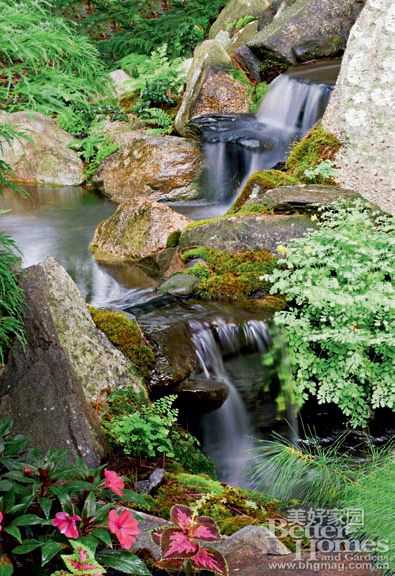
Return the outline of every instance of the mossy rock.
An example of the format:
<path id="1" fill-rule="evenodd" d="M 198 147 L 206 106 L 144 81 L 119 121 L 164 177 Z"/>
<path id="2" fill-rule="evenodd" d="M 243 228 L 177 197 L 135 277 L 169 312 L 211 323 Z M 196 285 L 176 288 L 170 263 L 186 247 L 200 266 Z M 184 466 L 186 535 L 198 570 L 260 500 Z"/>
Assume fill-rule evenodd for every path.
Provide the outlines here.
<path id="1" fill-rule="evenodd" d="M 198 264 L 187 270 L 187 274 L 195 276 L 199 281 L 193 293 L 203 300 L 223 300 L 228 301 L 245 299 L 269 290 L 269 285 L 262 280 L 262 276 L 272 271 L 276 260 L 268 250 L 242 251 L 233 253 L 201 247 L 185 251 L 182 257 L 186 261 L 190 259 L 201 258 L 205 261 L 206 265 Z"/>
<path id="2" fill-rule="evenodd" d="M 246 202 L 249 201 L 252 194 L 254 195 L 254 203 L 250 205 L 256 207 L 256 199 L 264 195 L 265 192 L 283 185 L 299 184 L 299 180 L 294 176 L 285 172 L 273 169 L 254 173 L 248 180 L 245 186 L 233 205 L 229 212 L 232 213 L 236 213 L 247 210 Z M 268 208 L 262 207 L 263 213 L 269 213 Z"/>
<path id="3" fill-rule="evenodd" d="M 89 311 L 96 326 L 100 330 L 107 336 L 108 340 L 128 358 L 147 381 L 150 379 L 151 371 L 155 362 L 155 356 L 152 348 L 145 338 L 138 324 L 122 313 L 99 309 L 89 306 Z"/>
<path id="4" fill-rule="evenodd" d="M 314 168 L 323 161 L 334 159 L 341 145 L 336 136 L 325 131 L 320 123 L 317 127 L 310 131 L 304 139 L 293 147 L 286 163 L 289 175 L 297 181 L 293 182 L 283 182 L 287 184 L 306 183 L 309 183 L 304 174 L 305 170 Z M 321 184 L 335 184 L 333 180 L 329 179 Z M 279 186 L 284 184 L 278 184 Z"/>

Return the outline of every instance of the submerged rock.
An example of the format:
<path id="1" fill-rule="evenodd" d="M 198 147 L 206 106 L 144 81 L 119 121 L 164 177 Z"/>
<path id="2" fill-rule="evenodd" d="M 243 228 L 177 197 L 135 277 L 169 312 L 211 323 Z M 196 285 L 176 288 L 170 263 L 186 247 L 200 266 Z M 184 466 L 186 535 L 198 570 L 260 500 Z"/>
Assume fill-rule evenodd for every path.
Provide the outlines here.
<path id="1" fill-rule="evenodd" d="M 24 133 L 25 137 L 15 138 L 10 146 L 3 142 L 0 158 L 11 166 L 18 181 L 29 183 L 39 183 L 61 185 L 80 185 L 85 179 L 83 169 L 83 163 L 75 152 L 69 148 L 69 144 L 74 140 L 72 136 L 59 127 L 53 119 L 33 111 L 25 111 L 10 113 L 0 111 L 0 122 L 8 124 L 19 132 Z"/>
<path id="2" fill-rule="evenodd" d="M 103 454 L 102 436 L 93 406 L 104 401 L 108 393 L 120 386 L 132 386 L 136 394 L 146 394 L 142 381 L 135 373 L 133 366 L 121 353 L 113 347 L 104 334 L 96 328 L 78 288 L 60 264 L 54 258 L 48 258 L 45 262 L 28 268 L 21 274 L 20 283 L 25 295 L 25 310 L 24 325 L 27 343 L 24 351 L 17 343 L 12 349 L 9 362 L 0 378 L 0 413 L 13 415 L 15 432 L 28 435 L 33 444 L 45 451 L 49 447 L 70 449 L 72 456 L 82 456 L 90 466 L 98 465 Z"/>
<path id="3" fill-rule="evenodd" d="M 172 232 L 183 229 L 189 222 L 187 218 L 165 205 L 139 198 L 122 203 L 113 215 L 101 223 L 97 228 L 89 248 L 97 259 L 103 261 L 135 261 L 145 259 L 155 255 L 162 250 L 166 250 L 168 238 Z"/>
<path id="4" fill-rule="evenodd" d="M 340 199 L 349 200 L 357 197 L 359 194 L 351 190 L 340 188 L 335 186 L 298 184 L 283 186 L 273 189 L 249 198 L 243 206 L 247 207 L 250 205 L 261 204 L 278 213 L 284 212 L 288 213 L 301 212 L 315 212 L 319 207 L 328 205 L 335 201 Z"/>
<path id="5" fill-rule="evenodd" d="M 121 202 L 138 197 L 142 197 L 158 201 L 175 201 L 196 199 L 200 194 L 198 187 L 198 181 L 201 170 L 202 157 L 199 143 L 192 140 L 173 136 L 156 136 L 140 130 L 130 130 L 127 124 L 117 123 L 115 127 L 109 128 L 109 133 L 114 141 L 120 146 L 119 150 L 105 159 L 94 176 L 93 183 L 100 188 L 115 202 Z"/>
<path id="6" fill-rule="evenodd" d="M 252 214 L 248 215 L 237 215 L 225 218 L 214 219 L 205 223 L 194 225 L 184 231 L 181 235 L 179 244 L 181 248 L 186 248 L 198 246 L 203 246 L 219 250 L 224 250 L 228 252 L 265 249 L 275 253 L 278 244 L 286 244 L 293 238 L 302 236 L 307 230 L 314 227 L 310 217 L 302 215 L 289 216 Z"/>
<path id="7" fill-rule="evenodd" d="M 368 0 L 366 5 L 352 31 L 344 57 L 336 86 L 322 123 L 326 129 L 336 134 L 343 145 L 336 159 L 336 163 L 340 169 L 340 175 L 337 179 L 341 185 L 357 190 L 369 200 L 391 213 L 395 213 L 395 187 L 393 173 L 395 162 L 395 121 L 394 88 L 395 79 L 393 39 L 395 30 L 394 25 L 395 8 L 393 0 Z"/>
<path id="8" fill-rule="evenodd" d="M 182 297 L 186 297 L 191 296 L 196 288 L 199 284 L 199 280 L 191 274 L 181 273 L 177 273 L 164 282 L 159 288 L 160 291 L 170 294 L 174 296 Z"/>
<path id="9" fill-rule="evenodd" d="M 235 79 L 229 72 L 233 67 L 233 63 L 224 46 L 216 40 L 207 40 L 196 48 L 192 65 L 188 73 L 187 84 L 182 104 L 176 118 L 175 125 L 178 132 L 183 135 L 187 134 L 186 126 L 190 119 L 203 115 L 213 113 L 239 113 L 248 112 L 250 99 L 248 86 Z"/>
<path id="10" fill-rule="evenodd" d="M 264 63 L 274 55 L 281 58 L 286 62 L 293 64 L 319 58 L 338 56 L 344 52 L 350 30 L 357 16 L 363 5 L 359 0 L 298 0 L 284 10 L 270 24 L 266 26 L 247 44 Z"/>

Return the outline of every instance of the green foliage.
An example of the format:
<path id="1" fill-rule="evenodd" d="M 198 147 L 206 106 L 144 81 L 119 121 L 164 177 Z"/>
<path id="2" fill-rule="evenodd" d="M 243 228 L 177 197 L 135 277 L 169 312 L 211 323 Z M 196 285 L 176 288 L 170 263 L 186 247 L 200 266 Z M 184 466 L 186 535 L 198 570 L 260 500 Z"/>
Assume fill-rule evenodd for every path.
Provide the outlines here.
<path id="1" fill-rule="evenodd" d="M 188 269 L 187 273 L 194 276 L 200 280 L 199 284 L 195 290 L 195 295 L 205 300 L 238 300 L 251 297 L 263 290 L 268 290 L 270 286 L 263 286 L 263 276 L 271 271 L 275 264 L 275 260 L 271 254 L 265 250 L 249 251 L 230 253 L 218 250 L 203 248 L 195 248 L 184 252 L 182 257 L 185 261 L 197 258 L 203 258 L 207 264 L 199 263 Z"/>
<path id="2" fill-rule="evenodd" d="M 11 146 L 15 140 L 28 139 L 26 133 L 20 131 L 7 124 L 0 122 L 0 154 L 4 151 L 5 145 Z M 9 187 L 16 191 L 19 191 L 18 186 L 13 182 L 14 174 L 10 165 L 0 158 L 0 194 L 3 187 Z"/>
<path id="3" fill-rule="evenodd" d="M 304 175 L 307 180 L 311 182 L 321 184 L 326 182 L 329 180 L 334 181 L 339 176 L 340 172 L 335 166 L 333 162 L 329 160 L 326 160 L 321 162 L 314 168 L 307 169 L 304 171 Z"/>
<path id="4" fill-rule="evenodd" d="M 153 458 L 160 456 L 167 456 L 174 459 L 173 443 L 170 436 L 171 428 L 176 424 L 178 416 L 178 410 L 171 407 L 177 396 L 170 396 L 160 399 L 152 403 L 141 406 L 138 410 L 113 417 L 109 423 L 104 420 L 104 424 L 112 440 L 124 450 L 125 454 Z"/>
<path id="5" fill-rule="evenodd" d="M 260 82 L 255 88 L 253 91 L 252 96 L 252 101 L 250 107 L 250 112 L 255 114 L 258 110 L 260 106 L 262 101 L 266 94 L 269 86 L 266 82 Z"/>
<path id="6" fill-rule="evenodd" d="M 286 336 L 297 402 L 300 406 L 311 395 L 316 396 L 320 403 L 336 403 L 353 427 L 366 426 L 374 410 L 381 407 L 394 408 L 393 379 L 395 360 L 395 293 L 393 281 L 394 270 L 394 218 L 373 211 L 361 199 L 351 203 L 339 202 L 322 211 L 319 229 L 289 243 L 286 251 L 287 257 L 267 279 L 273 283 L 272 293 L 287 294 L 289 308 L 275 315 L 275 323 Z"/>
<path id="7" fill-rule="evenodd" d="M 236 30 L 234 31 L 239 31 L 241 30 L 250 23 L 256 21 L 258 17 L 252 16 L 251 16 L 245 15 L 247 16 L 242 17 L 233 24 L 230 26 Z"/>
<path id="8" fill-rule="evenodd" d="M 8 418 L 0 422 L 0 484 L 1 538 L 1 564 L 9 566 L 8 574 L 13 574 L 13 566 L 18 566 L 18 573 L 30 573 L 33 565 L 51 573 L 62 567 L 61 556 L 64 560 L 78 548 L 92 555 L 95 561 L 106 568 L 112 566 L 116 558 L 121 572 L 131 574 L 124 567 L 133 561 L 137 575 L 149 576 L 149 572 L 143 563 L 132 552 L 118 549 L 117 539 L 106 526 L 109 512 L 131 504 L 135 507 L 145 507 L 145 498 L 127 488 L 122 489 L 123 496 L 116 495 L 103 476 L 103 467 L 89 469 L 80 458 L 72 465 L 67 450 L 49 451 L 44 457 L 36 448 L 26 452 L 27 438 L 11 434 L 12 420 Z M 78 540 L 73 543 L 59 529 L 56 522 L 59 512 L 72 516 Z M 79 560 L 84 560 L 85 552 Z M 110 553 L 113 561 L 109 560 Z"/>
<path id="9" fill-rule="evenodd" d="M 57 13 L 65 14 L 70 18 L 74 18 L 80 27 L 94 38 L 104 57 L 109 61 L 114 62 L 123 56 L 135 52 L 149 54 L 159 46 L 166 42 L 169 57 L 174 58 L 191 55 L 192 51 L 199 42 L 203 41 L 211 23 L 225 4 L 225 0 L 171 0 L 165 3 L 158 0 L 137 2 L 133 0 L 103 0 L 89 3 L 91 8 L 87 11 L 83 3 L 77 3 L 72 0 L 53 0 L 53 6 Z"/>
<path id="10" fill-rule="evenodd" d="M 85 161 L 85 174 L 87 181 L 91 180 L 100 165 L 106 157 L 114 153 L 119 149 L 119 145 L 112 140 L 111 136 L 105 133 L 102 123 L 94 123 L 89 129 L 88 135 L 83 139 L 73 141 L 69 146 Z"/>
<path id="11" fill-rule="evenodd" d="M 10 349 L 15 338 L 23 345 L 24 344 L 23 315 L 23 293 L 17 281 L 16 272 L 20 267 L 20 254 L 13 239 L 5 235 L 0 233 L 0 364 L 4 364 L 8 350 Z"/>
<path id="12" fill-rule="evenodd" d="M 300 142 L 296 144 L 291 151 L 286 164 L 287 168 L 291 175 L 302 182 L 310 182 L 310 171 L 306 176 L 305 172 L 310 170 L 314 171 L 317 167 L 325 161 L 333 161 L 337 152 L 340 148 L 340 144 L 337 138 L 333 135 L 325 132 L 321 124 L 314 129 Z M 327 178 L 321 178 L 319 183 L 334 184 L 334 176 L 329 174 Z M 317 176 L 321 177 L 326 174 L 314 173 L 314 177 Z M 324 172 L 328 166 L 324 165 Z"/>
<path id="13" fill-rule="evenodd" d="M 149 133 L 158 135 L 162 135 L 171 134 L 173 131 L 173 118 L 165 111 L 159 108 L 146 108 L 139 111 L 139 118 L 148 126 L 152 126 L 146 131 Z"/>
<path id="14" fill-rule="evenodd" d="M 58 113 L 68 106 L 86 106 L 89 99 L 103 88 L 103 69 L 97 50 L 86 36 L 79 34 L 62 17 L 55 17 L 49 13 L 50 3 L 25 0 L 18 2 L 11 0 L 0 0 L 0 96 L 1 106 L 11 111 L 26 109 L 32 109 L 45 114 Z"/>
<path id="15" fill-rule="evenodd" d="M 229 68 L 229 73 L 232 77 L 235 80 L 243 84 L 248 87 L 248 88 L 253 89 L 252 83 L 250 81 L 245 73 L 239 68 L 231 68 L 230 70 Z"/>
<path id="16" fill-rule="evenodd" d="M 259 442 L 256 455 L 256 463 L 251 466 L 252 480 L 257 483 L 257 488 L 264 488 L 270 497 L 287 499 L 297 498 L 301 506 L 320 508 L 362 510 L 364 514 L 364 525 L 351 533 L 351 539 L 370 540 L 388 543 L 390 551 L 387 558 L 393 571 L 395 567 L 395 559 L 391 554 L 395 545 L 395 534 L 393 529 L 395 518 L 395 513 L 391 501 L 395 488 L 395 461 L 393 455 L 393 445 L 378 449 L 367 442 L 364 458 L 353 459 L 351 452 L 345 449 L 344 442 L 348 436 L 344 435 L 330 446 L 321 447 L 317 438 L 308 438 L 306 442 L 297 446 L 279 436 L 274 440 Z"/>
<path id="17" fill-rule="evenodd" d="M 120 350 L 133 364 L 147 381 L 150 379 L 152 369 L 155 362 L 155 356 L 152 348 L 144 336 L 138 324 L 123 313 L 99 309 L 90 306 L 89 310 L 93 320 L 99 330 L 103 332 L 114 346 Z"/>

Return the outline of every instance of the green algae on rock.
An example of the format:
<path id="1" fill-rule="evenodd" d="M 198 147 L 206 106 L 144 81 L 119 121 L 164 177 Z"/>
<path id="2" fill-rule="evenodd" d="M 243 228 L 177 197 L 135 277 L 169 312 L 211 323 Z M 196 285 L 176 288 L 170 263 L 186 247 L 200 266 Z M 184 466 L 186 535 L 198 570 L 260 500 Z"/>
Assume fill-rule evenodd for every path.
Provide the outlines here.
<path id="1" fill-rule="evenodd" d="M 137 322 L 131 319 L 122 313 L 99 309 L 89 306 L 89 311 L 96 326 L 100 330 L 104 333 L 112 344 L 118 349 L 129 359 L 146 381 L 149 380 L 153 366 L 155 362 L 155 356 L 152 347 L 145 338 Z"/>

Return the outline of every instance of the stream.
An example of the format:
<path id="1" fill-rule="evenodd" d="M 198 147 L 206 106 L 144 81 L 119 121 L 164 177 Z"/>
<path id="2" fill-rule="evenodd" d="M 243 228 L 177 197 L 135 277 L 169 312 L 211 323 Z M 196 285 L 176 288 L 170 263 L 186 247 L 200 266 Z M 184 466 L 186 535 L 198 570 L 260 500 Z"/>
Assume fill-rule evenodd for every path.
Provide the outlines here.
<path id="1" fill-rule="evenodd" d="M 262 437 L 273 429 L 287 431 L 284 421 L 278 418 L 273 400 L 263 393 L 263 382 L 266 376 L 260 360 L 270 343 L 268 324 L 270 319 L 261 312 L 252 311 L 239 304 L 214 304 L 190 300 L 180 301 L 161 295 L 155 290 L 158 283 L 140 268 L 131 264 L 105 265 L 97 263 L 87 249 L 98 223 L 112 214 L 117 206 L 92 192 L 80 187 L 39 187 L 26 187 L 29 197 L 23 198 L 7 189 L 0 201 L 0 209 L 10 209 L 1 219 L 1 230 L 15 239 L 23 255 L 23 266 L 34 265 L 49 256 L 56 257 L 75 281 L 88 302 L 100 307 L 111 306 L 133 313 L 145 331 L 176 323 L 187 323 L 197 358 L 200 376 L 210 382 L 215 381 L 225 384 L 230 394 L 221 408 L 201 418 L 198 427 L 204 450 L 215 462 L 220 479 L 241 486 L 249 486 L 246 472 L 254 445 L 253 437 Z M 272 168 L 285 160 L 291 143 L 304 135 L 324 113 L 339 66 L 339 62 L 329 62 L 319 66 L 302 66 L 278 77 L 272 84 L 257 115 L 205 117 L 196 120 L 195 124 L 200 131 L 206 158 L 205 181 L 206 198 L 199 202 L 171 205 L 177 210 L 195 219 L 210 217 L 226 213 L 246 178 L 255 170 Z"/>

